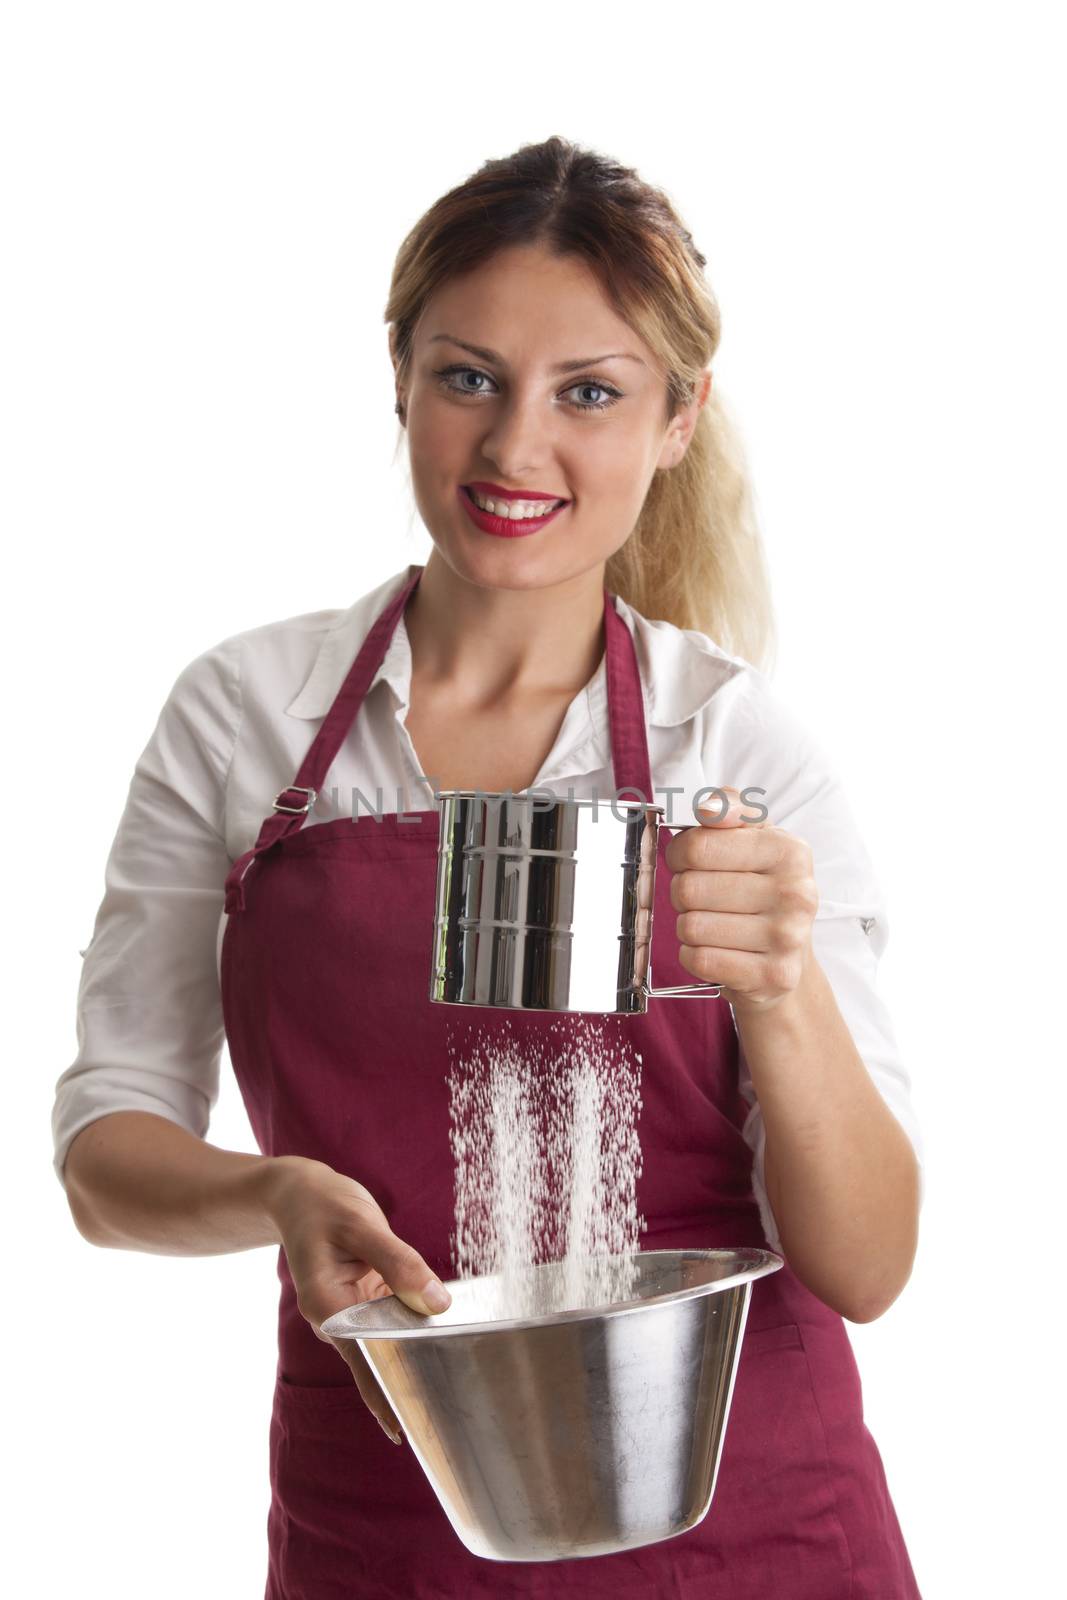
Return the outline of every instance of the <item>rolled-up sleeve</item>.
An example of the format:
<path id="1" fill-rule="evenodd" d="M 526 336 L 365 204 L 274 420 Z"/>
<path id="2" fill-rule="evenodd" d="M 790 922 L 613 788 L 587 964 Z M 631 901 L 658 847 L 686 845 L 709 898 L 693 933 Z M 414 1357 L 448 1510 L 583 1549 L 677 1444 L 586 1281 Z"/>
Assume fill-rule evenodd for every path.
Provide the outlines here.
<path id="1" fill-rule="evenodd" d="M 96 1118 L 124 1109 L 162 1115 L 203 1138 L 217 1095 L 224 1032 L 215 953 L 230 859 L 225 840 L 226 784 L 240 723 L 240 646 L 236 635 L 198 656 L 178 675 L 136 766 L 104 871 L 105 890 L 83 958 L 76 1009 L 77 1057 L 56 1082 L 52 1119 L 55 1173 L 65 1188 L 64 1163 L 73 1138 Z"/>
<path id="2" fill-rule="evenodd" d="M 889 936 L 887 902 L 843 788 L 824 751 L 758 677 L 757 713 L 747 706 L 741 716 L 741 777 L 707 780 L 742 785 L 749 782 L 766 789 L 767 821 L 802 839 L 811 846 L 819 904 L 812 930 L 812 951 L 827 977 L 861 1059 L 888 1107 L 907 1133 L 918 1163 L 922 1203 L 924 1151 L 921 1131 L 912 1101 L 910 1076 L 902 1059 L 888 1009 L 877 987 L 877 969 Z M 753 1187 L 769 1245 L 780 1250 L 780 1239 L 765 1185 L 765 1128 L 742 1043 L 740 1047 L 740 1089 L 748 1110 L 742 1132 L 753 1153 Z"/>

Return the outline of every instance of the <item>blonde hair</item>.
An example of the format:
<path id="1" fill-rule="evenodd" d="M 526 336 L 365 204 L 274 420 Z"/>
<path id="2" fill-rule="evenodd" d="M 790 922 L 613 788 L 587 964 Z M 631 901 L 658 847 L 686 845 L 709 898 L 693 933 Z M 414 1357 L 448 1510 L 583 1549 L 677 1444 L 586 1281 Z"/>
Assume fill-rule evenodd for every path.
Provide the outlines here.
<path id="1" fill-rule="evenodd" d="M 688 403 L 720 343 L 719 306 L 702 272 L 707 263 L 665 193 L 608 157 L 554 136 L 487 163 L 432 204 L 404 239 L 396 257 L 384 319 L 393 329 L 398 376 L 403 381 L 411 360 L 415 328 L 431 295 L 448 279 L 474 269 L 502 248 L 542 244 L 560 256 L 580 256 L 592 270 L 609 302 L 659 359 L 667 375 L 667 421 Z M 769 672 L 775 648 L 775 629 L 766 561 L 738 429 L 713 382 L 681 462 L 654 474 L 631 536 L 607 563 L 604 584 L 644 616 L 702 632 L 727 651 Z"/>

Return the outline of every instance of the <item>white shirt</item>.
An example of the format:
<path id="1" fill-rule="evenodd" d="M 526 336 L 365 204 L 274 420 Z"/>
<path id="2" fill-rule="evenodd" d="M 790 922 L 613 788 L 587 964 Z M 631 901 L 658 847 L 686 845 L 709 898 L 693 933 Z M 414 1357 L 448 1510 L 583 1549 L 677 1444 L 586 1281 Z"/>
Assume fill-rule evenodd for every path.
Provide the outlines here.
<path id="1" fill-rule="evenodd" d="M 177 677 L 135 770 L 105 869 L 105 891 L 83 961 L 77 1008 L 78 1056 L 57 1082 L 53 1114 L 54 1168 L 62 1184 L 65 1155 L 75 1134 L 95 1119 L 118 1110 L 152 1111 L 204 1138 L 218 1091 L 224 1033 L 219 978 L 225 878 L 232 862 L 252 845 L 277 793 L 292 782 L 319 726 L 376 617 L 414 573 L 410 566 L 347 608 L 303 614 L 232 635 L 191 661 Z M 922 1161 L 921 1138 L 887 1009 L 876 990 L 876 968 L 888 938 L 885 903 L 844 794 L 822 751 L 752 663 L 728 654 L 702 633 L 647 619 L 619 599 L 618 610 L 636 643 L 657 804 L 670 786 L 673 822 L 691 825 L 696 790 L 717 784 L 761 788 L 768 821 L 804 839 L 811 846 L 820 901 L 811 944 L 868 1071 Z M 351 814 L 356 789 L 360 816 L 379 803 L 385 812 L 431 810 L 437 805 L 405 725 L 411 674 L 410 646 L 403 617 L 305 827 Z M 604 661 L 572 702 L 533 786 L 580 798 L 614 794 Z M 765 1190 L 763 1118 L 741 1049 L 741 1091 L 750 1108 L 742 1132 L 753 1153 L 753 1186 L 769 1248 L 782 1249 Z M 662 999 L 652 1004 L 700 1004 Z"/>

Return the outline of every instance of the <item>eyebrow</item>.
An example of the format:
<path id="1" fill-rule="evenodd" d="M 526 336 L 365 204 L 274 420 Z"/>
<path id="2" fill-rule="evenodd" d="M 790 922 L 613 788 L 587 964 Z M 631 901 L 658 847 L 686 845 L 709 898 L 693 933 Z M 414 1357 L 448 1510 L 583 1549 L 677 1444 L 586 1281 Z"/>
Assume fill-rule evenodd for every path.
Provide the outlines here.
<path id="1" fill-rule="evenodd" d="M 639 356 L 625 352 L 618 352 L 595 357 L 573 359 L 557 363 L 550 368 L 550 372 L 562 374 L 614 359 L 626 359 L 644 364 Z M 440 333 L 432 336 L 427 342 L 431 343 L 439 341 L 451 342 L 484 360 L 506 368 L 507 362 L 498 352 L 472 344 L 447 333 Z"/>

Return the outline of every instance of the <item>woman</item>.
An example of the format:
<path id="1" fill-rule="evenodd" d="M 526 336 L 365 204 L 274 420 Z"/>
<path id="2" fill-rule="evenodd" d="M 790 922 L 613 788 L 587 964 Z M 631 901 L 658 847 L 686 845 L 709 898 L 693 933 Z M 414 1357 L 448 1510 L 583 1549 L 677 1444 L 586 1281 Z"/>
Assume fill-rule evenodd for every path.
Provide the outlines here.
<path id="1" fill-rule="evenodd" d="M 758 666 L 768 631 L 765 576 L 736 444 L 710 381 L 720 324 L 701 256 L 665 196 L 614 163 L 555 138 L 489 164 L 430 208 L 400 249 L 385 317 L 416 502 L 434 550 L 349 608 L 286 619 L 224 640 L 180 674 L 133 776 L 78 997 L 80 1055 L 56 1086 L 56 1167 L 80 1230 L 95 1243 L 193 1255 L 280 1244 L 279 1365 L 272 1424 L 268 1597 L 572 1595 L 576 1596 L 885 1597 L 918 1594 L 863 1405 L 844 1319 L 870 1321 L 892 1304 L 912 1270 L 921 1195 L 918 1134 L 873 972 L 885 939 L 884 909 L 848 808 L 819 748 L 775 698 Z M 328 1315 L 387 1286 L 425 1314 L 446 1306 L 452 1195 L 443 1063 L 451 1011 L 425 996 L 436 865 L 436 788 L 529 789 L 584 795 L 632 787 L 683 796 L 673 820 L 702 822 L 671 839 L 658 880 L 654 968 L 661 984 L 715 978 L 722 999 L 657 1003 L 625 1024 L 642 1057 L 643 1247 L 771 1245 L 788 1265 L 755 1285 L 714 1503 L 706 1520 L 682 1537 L 626 1554 L 553 1564 L 485 1563 L 458 1542 L 358 1353 L 318 1333 Z M 205 1142 L 224 1031 L 262 1156 L 223 1151 Z M 532 1040 L 549 1018 L 514 1013 Z"/>

